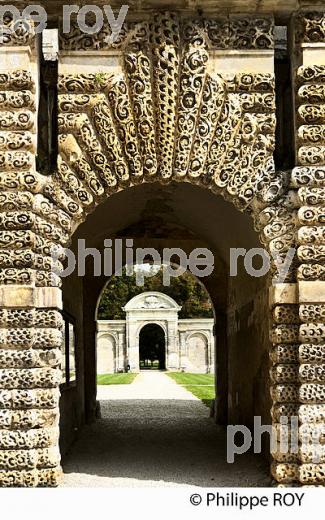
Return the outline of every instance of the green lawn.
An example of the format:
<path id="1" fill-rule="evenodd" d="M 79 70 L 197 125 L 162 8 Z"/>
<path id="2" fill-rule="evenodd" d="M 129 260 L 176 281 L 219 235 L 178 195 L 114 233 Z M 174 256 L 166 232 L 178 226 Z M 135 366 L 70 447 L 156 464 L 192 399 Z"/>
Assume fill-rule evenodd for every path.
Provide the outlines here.
<path id="1" fill-rule="evenodd" d="M 118 373 L 114 374 L 103 374 L 97 375 L 97 384 L 100 385 L 124 384 L 128 384 L 132 383 L 138 374 L 134 373 Z"/>
<path id="2" fill-rule="evenodd" d="M 167 372 L 166 374 L 170 377 L 177 383 L 183 386 L 194 395 L 200 399 L 205 405 L 209 407 L 211 406 L 211 402 L 215 397 L 214 374 L 198 374 L 175 372 Z"/>

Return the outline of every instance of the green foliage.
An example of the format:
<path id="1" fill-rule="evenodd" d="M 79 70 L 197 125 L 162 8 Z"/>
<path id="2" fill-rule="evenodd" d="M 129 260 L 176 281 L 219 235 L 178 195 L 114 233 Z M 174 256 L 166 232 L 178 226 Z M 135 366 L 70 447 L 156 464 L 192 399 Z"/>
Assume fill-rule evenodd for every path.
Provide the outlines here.
<path id="1" fill-rule="evenodd" d="M 143 286 L 136 285 L 136 272 L 128 276 L 124 267 L 121 276 L 113 276 L 103 292 L 100 302 L 98 312 L 98 319 L 125 319 L 125 314 L 122 308 L 132 298 L 137 295 L 146 291 L 157 291 L 166 294 L 174 299 L 182 308 L 179 314 L 179 318 L 213 318 L 212 308 L 208 294 L 202 285 L 198 282 L 194 276 L 187 272 L 178 277 L 172 278 L 170 286 L 163 285 L 163 267 L 151 277 L 145 277 Z"/>
<path id="2" fill-rule="evenodd" d="M 100 84 L 104 84 L 105 82 L 106 76 L 104 72 L 103 72 L 100 71 L 95 74 L 95 80 Z"/>

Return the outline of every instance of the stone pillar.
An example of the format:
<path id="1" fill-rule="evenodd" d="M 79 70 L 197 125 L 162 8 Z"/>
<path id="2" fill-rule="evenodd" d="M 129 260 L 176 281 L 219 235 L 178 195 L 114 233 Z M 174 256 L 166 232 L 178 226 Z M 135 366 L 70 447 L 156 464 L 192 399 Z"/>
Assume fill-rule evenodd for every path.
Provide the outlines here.
<path id="1" fill-rule="evenodd" d="M 117 341 L 118 347 L 117 345 L 118 350 L 117 365 L 117 371 L 120 370 L 124 370 L 125 368 L 125 357 L 124 353 L 125 347 L 125 328 L 122 329 L 124 330 L 119 331 L 118 334 L 118 343 Z"/>
<path id="2" fill-rule="evenodd" d="M 301 484 L 325 484 L 325 448 L 319 443 L 322 432 L 325 433 L 325 265 L 325 229 L 324 225 L 325 195 L 325 37 L 324 29 L 325 12 L 310 12 L 301 14 L 295 19 L 297 64 L 296 81 L 297 104 L 296 111 L 297 141 L 297 165 L 292 174 L 292 185 L 297 189 L 300 208 L 298 212 L 298 256 L 300 264 L 298 270 L 298 288 L 300 325 L 299 336 L 300 343 L 299 352 L 299 414 L 300 464 L 298 477 Z"/>
<path id="3" fill-rule="evenodd" d="M 25 25 L 19 31 L 8 36 L 0 45 L 0 224 L 0 439 L 0 486 L 57 486 L 61 472 L 58 442 L 59 434 L 59 385 L 61 378 L 62 317 L 58 310 L 62 308 L 60 281 L 53 271 L 54 262 L 50 257 L 52 244 L 59 244 L 67 241 L 68 234 L 71 230 L 71 216 L 61 209 L 59 190 L 54 191 L 49 178 L 36 173 L 35 167 L 38 85 L 37 61 L 32 28 Z"/>
<path id="4" fill-rule="evenodd" d="M 298 204 L 296 192 L 286 188 L 288 175 L 284 172 L 277 172 L 277 178 L 273 180 L 275 190 L 269 185 L 263 196 L 265 202 L 272 200 L 272 204 L 266 205 L 255 218 L 255 229 L 260 232 L 260 239 L 274 259 L 271 266 L 270 281 L 270 295 L 271 325 L 270 338 L 271 342 L 270 357 L 271 363 L 270 372 L 271 386 L 270 390 L 273 403 L 271 411 L 273 431 L 277 433 L 277 440 L 280 441 L 281 421 L 288 421 L 290 426 L 291 420 L 295 421 L 298 413 L 299 385 L 298 372 L 299 329 L 298 306 L 298 296 L 296 278 L 296 243 L 297 209 Z M 296 485 L 299 478 L 299 461 L 297 452 L 293 450 L 289 439 L 289 450 L 283 453 L 278 443 L 272 452 L 273 460 L 271 470 L 274 480 L 281 485 Z M 279 260 L 283 263 L 290 251 L 294 256 L 284 277 L 279 277 L 279 269 L 276 264 Z"/>
<path id="5" fill-rule="evenodd" d="M 131 372 L 139 372 L 139 333 L 138 328 L 140 324 L 135 321 L 133 322 L 132 320 L 127 318 L 126 326 L 127 330 L 126 336 L 127 340 L 127 353 L 126 360 L 130 367 Z"/>
<path id="6" fill-rule="evenodd" d="M 299 346 L 299 322 L 297 298 L 297 283 L 280 283 L 273 286 L 270 290 L 270 305 L 272 312 L 273 327 L 271 333 L 272 348 L 270 353 L 270 357 L 272 365 L 270 374 L 272 383 L 271 394 L 273 401 L 272 413 L 273 424 L 278 435 L 282 424 L 291 426 L 291 422 L 296 420 L 299 408 L 298 401 L 299 389 L 298 372 L 299 366 L 298 362 Z M 289 440 L 289 452 L 284 453 L 280 446 L 280 437 L 278 436 L 278 443 L 272 454 L 274 461 L 272 465 L 272 475 L 279 484 L 291 485 L 298 481 L 299 459 L 297 450 L 293 450 Z"/>
<path id="7" fill-rule="evenodd" d="M 166 346 L 166 368 L 169 370 L 178 370 L 180 361 L 179 359 L 178 344 L 177 317 L 176 320 L 172 319 L 167 321 Z"/>
<path id="8" fill-rule="evenodd" d="M 180 359 L 179 368 L 182 369 L 186 370 L 187 366 L 187 361 L 186 342 L 186 332 L 179 332 L 179 344 L 180 342 L 179 351 Z"/>
<path id="9" fill-rule="evenodd" d="M 56 309 L 61 307 L 61 290 L 54 287 L 44 288 L 49 282 L 47 269 L 50 269 L 50 259 L 46 259 L 51 234 L 49 229 L 47 242 L 43 234 L 48 225 L 44 216 L 48 208 L 41 195 L 34 195 L 45 182 L 35 171 L 36 126 L 37 122 L 37 71 L 32 27 L 29 33 L 26 28 L 19 35 L 13 34 L 0 47 L 0 167 L 0 248 L 0 470 L 0 486 L 26 486 L 57 485 L 60 474 L 58 440 L 59 436 L 58 419 L 59 390 L 58 386 L 61 379 L 60 364 L 61 331 L 62 319 Z"/>

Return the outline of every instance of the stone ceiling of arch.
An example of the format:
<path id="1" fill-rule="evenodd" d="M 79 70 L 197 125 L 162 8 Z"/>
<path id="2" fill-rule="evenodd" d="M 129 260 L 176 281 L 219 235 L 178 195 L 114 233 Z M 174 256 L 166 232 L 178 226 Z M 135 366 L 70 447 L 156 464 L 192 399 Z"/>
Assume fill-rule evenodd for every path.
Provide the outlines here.
<path id="1" fill-rule="evenodd" d="M 199 240 L 203 245 L 211 247 L 226 264 L 229 260 L 229 247 L 258 247 L 260 243 L 258 237 L 253 228 L 253 221 L 248 215 L 240 213 L 228 202 L 206 190 L 186 183 L 174 183 L 165 187 L 155 183 L 134 187 L 112 196 L 97 208 L 78 229 L 74 238 L 86 238 L 88 246 L 102 245 L 104 239 L 114 236 L 127 236 L 147 240 L 147 245 L 164 239 L 194 243 Z"/>

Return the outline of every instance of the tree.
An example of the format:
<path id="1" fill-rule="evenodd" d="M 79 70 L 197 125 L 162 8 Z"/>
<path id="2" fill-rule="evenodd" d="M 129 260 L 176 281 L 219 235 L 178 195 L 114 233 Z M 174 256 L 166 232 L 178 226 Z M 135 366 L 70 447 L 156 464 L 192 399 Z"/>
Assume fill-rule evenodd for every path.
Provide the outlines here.
<path id="1" fill-rule="evenodd" d="M 212 306 L 207 292 L 204 288 L 191 273 L 187 272 L 180 276 L 171 279 L 171 285 L 167 286 L 163 284 L 163 266 L 152 277 L 145 277 L 143 286 L 136 285 L 136 272 L 131 275 L 127 275 L 124 267 L 120 276 L 114 275 L 108 283 L 102 294 L 98 310 L 98 319 L 125 319 L 125 314 L 122 308 L 130 299 L 139 294 L 146 291 L 157 291 L 166 294 L 175 300 L 182 308 L 179 314 L 179 318 L 209 318 L 213 317 Z M 148 267 L 137 266 L 137 269 L 144 269 L 148 270 Z M 157 267 L 151 266 L 149 269 L 156 271 Z"/>

